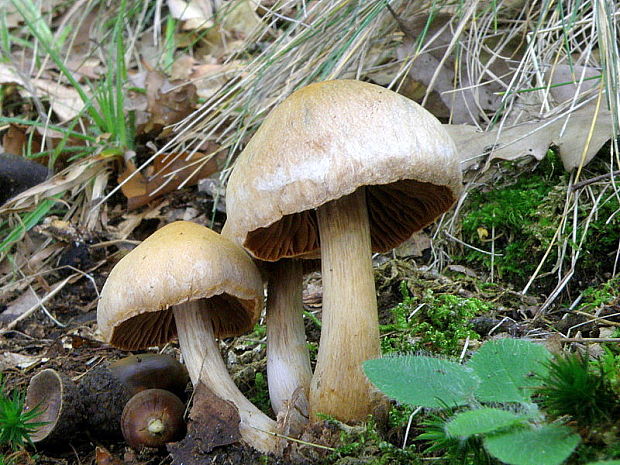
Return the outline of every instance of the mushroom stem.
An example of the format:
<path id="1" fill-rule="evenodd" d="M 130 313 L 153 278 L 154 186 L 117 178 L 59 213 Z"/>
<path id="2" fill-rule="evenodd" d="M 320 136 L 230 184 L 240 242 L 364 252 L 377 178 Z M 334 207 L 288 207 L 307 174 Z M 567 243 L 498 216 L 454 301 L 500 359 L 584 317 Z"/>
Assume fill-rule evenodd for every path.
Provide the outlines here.
<path id="1" fill-rule="evenodd" d="M 267 373 L 271 405 L 276 414 L 286 410 L 292 398 L 294 405 L 304 416 L 308 417 L 308 394 L 312 374 L 303 321 L 302 291 L 303 271 L 301 262 L 294 260 L 282 260 L 273 264 L 269 274 L 266 320 L 267 334 Z M 300 397 L 293 399 L 294 395 Z"/>
<path id="2" fill-rule="evenodd" d="M 234 404 L 238 410 L 240 418 L 239 430 L 243 441 L 252 447 L 264 453 L 277 453 L 278 438 L 272 434 L 277 432 L 276 423 L 261 411 L 244 396 L 232 380 L 225 365 L 215 338 L 212 321 L 205 306 L 211 303 L 207 300 L 198 300 L 175 305 L 173 308 L 180 346 L 192 382 L 195 387 L 201 382 L 208 386 L 217 396 Z"/>
<path id="3" fill-rule="evenodd" d="M 380 344 L 376 297 L 372 264 L 369 222 L 365 198 L 365 190 L 361 188 L 352 194 L 330 202 L 318 208 L 317 213 L 320 234 L 323 295 L 322 324 L 319 351 L 310 391 L 311 418 L 315 421 L 317 413 L 328 414 L 344 422 L 364 421 L 375 408 L 375 390 L 362 372 L 362 362 L 380 356 Z"/>

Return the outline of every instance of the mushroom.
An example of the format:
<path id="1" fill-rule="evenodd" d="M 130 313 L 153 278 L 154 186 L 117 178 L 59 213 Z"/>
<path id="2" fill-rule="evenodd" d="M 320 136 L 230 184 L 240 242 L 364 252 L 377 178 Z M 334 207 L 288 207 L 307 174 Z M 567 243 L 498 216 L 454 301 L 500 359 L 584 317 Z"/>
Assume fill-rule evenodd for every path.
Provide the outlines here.
<path id="1" fill-rule="evenodd" d="M 347 422 L 363 420 L 374 410 L 375 402 L 383 403 L 361 371 L 362 361 L 380 356 L 379 332 L 371 253 L 388 251 L 434 220 L 455 202 L 461 189 L 461 173 L 454 143 L 442 126 L 431 114 L 409 99 L 379 86 L 354 80 L 337 80 L 312 84 L 295 92 L 272 110 L 236 161 L 227 190 L 227 235 L 258 259 L 272 261 L 287 257 L 309 256 L 320 250 L 323 284 L 323 321 L 319 352 L 310 390 L 310 415 L 322 412 Z"/>
<path id="2" fill-rule="evenodd" d="M 236 336 L 252 329 L 259 316 L 263 303 L 263 285 L 259 272 L 249 256 L 234 243 L 205 227 L 187 221 L 179 221 L 167 225 L 155 232 L 116 264 L 103 287 L 98 307 L 98 320 L 99 328 L 105 339 L 117 347 L 133 350 L 166 343 L 176 335 L 193 385 L 204 383 L 219 397 L 233 403 L 239 411 L 241 421 L 239 427 L 242 441 L 264 453 L 277 452 L 276 424 L 245 397 L 231 379 L 220 353 L 216 338 Z"/>
<path id="3" fill-rule="evenodd" d="M 267 271 L 268 277 L 266 312 L 265 320 L 267 331 L 267 376 L 270 399 L 273 410 L 277 414 L 289 415 L 290 420 L 287 426 L 293 435 L 307 421 L 309 388 L 312 376 L 309 353 L 304 329 L 302 297 L 303 271 L 301 261 L 285 259 L 271 265 Z M 300 414 L 293 416 L 293 412 Z M 291 422 L 298 423 L 294 426 Z"/>
<path id="4" fill-rule="evenodd" d="M 138 449 L 145 447 L 157 448 L 162 447 L 167 443 L 176 441 L 184 435 L 185 425 L 183 418 L 185 407 L 182 401 L 174 394 L 166 390 L 158 389 L 147 389 L 139 392 L 128 401 L 123 410 L 121 420 L 121 428 L 124 439 L 132 447 Z"/>

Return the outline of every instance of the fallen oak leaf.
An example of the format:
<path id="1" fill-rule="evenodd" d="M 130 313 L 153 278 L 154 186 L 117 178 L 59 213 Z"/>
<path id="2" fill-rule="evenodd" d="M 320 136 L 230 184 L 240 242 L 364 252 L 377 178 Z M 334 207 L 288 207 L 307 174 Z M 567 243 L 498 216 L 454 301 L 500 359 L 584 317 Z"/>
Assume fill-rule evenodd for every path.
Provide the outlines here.
<path id="1" fill-rule="evenodd" d="M 239 442 L 242 437 L 239 430 L 240 418 L 237 408 L 230 402 L 217 397 L 205 384 L 200 384 L 194 389 L 193 403 L 189 416 L 188 428 L 186 437 L 179 442 L 167 444 L 167 448 L 173 459 L 173 464 L 198 465 L 204 463 L 203 456 L 209 453 L 215 448 Z"/>
<path id="2" fill-rule="evenodd" d="M 84 103 L 80 95 L 76 89 L 72 87 L 64 86 L 53 81 L 44 79 L 33 79 L 32 82 L 36 90 L 49 98 L 50 104 L 53 110 L 61 121 L 68 121 L 79 115 L 84 107 Z"/>
<path id="3" fill-rule="evenodd" d="M 144 63 L 147 72 L 144 85 L 146 90 L 147 104 L 146 110 L 150 117 L 145 124 L 138 127 L 137 132 L 139 134 L 149 133 L 153 131 L 159 131 L 182 120 L 193 112 L 197 103 L 197 94 L 196 87 L 187 81 L 179 80 L 169 81 L 165 75 L 154 69 L 146 63 Z M 160 136 L 165 136 L 170 130 L 164 130 Z"/>
<path id="4" fill-rule="evenodd" d="M 152 166 L 148 168 L 152 175 L 137 173 L 135 165 L 130 161 L 126 162 L 126 169 L 118 178 L 123 193 L 128 199 L 128 209 L 134 209 L 145 205 L 153 200 L 177 189 L 180 185 L 189 186 L 197 184 L 200 179 L 208 177 L 219 170 L 226 156 L 224 151 L 215 152 L 218 148 L 215 143 L 210 143 L 213 148 L 210 153 L 216 153 L 205 162 L 199 161 L 205 158 L 205 154 L 200 152 L 189 155 L 185 154 L 161 154 L 155 158 Z"/>
<path id="5" fill-rule="evenodd" d="M 460 150 L 461 161 L 463 172 L 476 165 L 483 155 L 489 154 L 484 169 L 488 168 L 493 159 L 513 160 L 527 156 L 531 156 L 540 161 L 544 158 L 550 146 L 556 146 L 564 167 L 569 172 L 582 164 L 582 153 L 584 167 L 613 135 L 613 122 L 610 111 L 605 109 L 596 110 L 596 102 L 592 102 L 571 113 L 530 122 L 508 128 L 503 128 L 500 132 L 497 128 L 484 132 L 478 131 L 476 127 L 469 125 L 443 125 L 455 141 Z M 591 139 L 588 131 L 594 120 L 594 125 Z M 587 151 L 583 152 L 587 145 Z"/>
<path id="6" fill-rule="evenodd" d="M 111 454 L 111 452 L 102 446 L 97 446 L 95 450 L 95 455 L 96 465 L 125 465 L 125 463 L 118 458 Z"/>

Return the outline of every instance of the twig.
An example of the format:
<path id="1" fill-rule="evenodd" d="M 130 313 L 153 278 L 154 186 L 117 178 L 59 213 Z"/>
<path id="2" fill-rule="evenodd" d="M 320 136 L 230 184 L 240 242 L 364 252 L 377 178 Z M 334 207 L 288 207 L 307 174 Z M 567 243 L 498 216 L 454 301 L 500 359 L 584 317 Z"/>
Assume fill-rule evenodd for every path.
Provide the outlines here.
<path id="1" fill-rule="evenodd" d="M 585 343 L 616 343 L 620 342 L 620 338 L 587 338 L 574 337 L 570 338 L 562 338 L 557 341 L 564 343 L 582 342 Z M 547 340 L 541 339 L 528 339 L 534 342 L 538 341 L 542 342 Z"/>
<path id="2" fill-rule="evenodd" d="M 36 311 L 39 307 L 43 308 L 43 304 L 56 294 L 67 284 L 76 277 L 81 275 L 76 273 L 69 276 L 59 283 L 55 285 L 53 290 L 52 290 L 34 305 L 12 321 L 8 323 L 5 327 L 0 330 L 0 335 L 4 334 L 8 331 L 12 329 L 21 321 L 29 316 Z"/>
<path id="3" fill-rule="evenodd" d="M 612 172 L 607 173 L 588 179 L 579 182 L 570 187 L 573 192 L 586 186 L 590 185 L 599 181 L 614 177 L 620 175 L 620 169 Z"/>

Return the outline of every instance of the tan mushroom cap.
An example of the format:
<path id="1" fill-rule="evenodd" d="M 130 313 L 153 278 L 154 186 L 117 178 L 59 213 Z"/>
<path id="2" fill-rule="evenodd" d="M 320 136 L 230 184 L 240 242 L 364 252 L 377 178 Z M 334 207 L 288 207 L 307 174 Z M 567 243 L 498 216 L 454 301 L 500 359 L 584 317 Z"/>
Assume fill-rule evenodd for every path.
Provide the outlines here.
<path id="1" fill-rule="evenodd" d="M 320 248 L 315 208 L 351 193 L 362 186 L 368 186 L 367 197 L 373 251 L 388 251 L 434 220 L 454 203 L 460 192 L 462 180 L 455 144 L 436 118 L 413 101 L 380 86 L 353 80 L 337 80 L 312 84 L 293 93 L 271 112 L 238 158 L 228 183 L 226 236 L 245 246 L 256 258 L 272 261 L 285 257 L 308 255 Z"/>
<path id="2" fill-rule="evenodd" d="M 216 337 L 222 338 L 239 335 L 252 329 L 258 318 L 263 304 L 263 284 L 259 273 L 251 258 L 234 243 L 206 227 L 186 221 L 179 221 L 167 225 L 155 232 L 119 261 L 110 274 L 102 290 L 98 307 L 98 325 L 105 339 L 115 346 L 130 350 L 164 344 L 176 336 L 176 327 L 171 306 L 198 299 L 210 299 L 209 307 Z"/>

